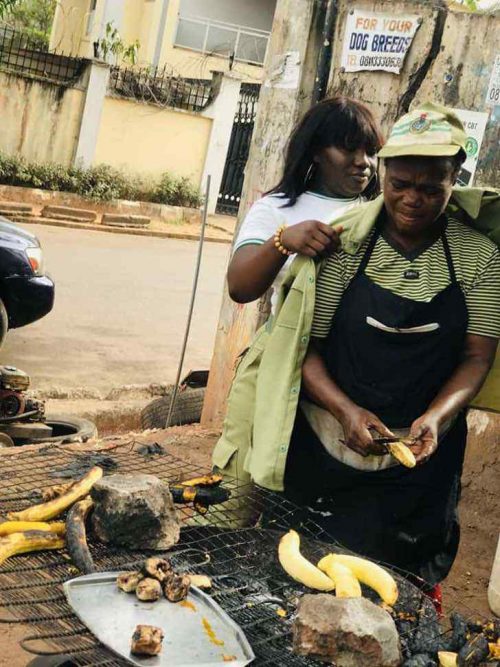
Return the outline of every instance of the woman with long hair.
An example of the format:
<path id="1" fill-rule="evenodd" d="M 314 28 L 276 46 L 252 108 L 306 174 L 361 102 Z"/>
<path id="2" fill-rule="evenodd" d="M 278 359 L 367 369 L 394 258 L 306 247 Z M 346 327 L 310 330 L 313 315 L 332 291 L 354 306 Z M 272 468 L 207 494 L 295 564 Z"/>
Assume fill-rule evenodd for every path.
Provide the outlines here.
<path id="1" fill-rule="evenodd" d="M 383 144 L 382 134 L 371 112 L 365 105 L 350 98 L 339 96 L 319 102 L 308 111 L 291 134 L 288 144 L 282 178 L 278 184 L 252 206 L 240 229 L 228 273 L 229 293 L 236 302 L 244 303 L 257 299 L 273 286 L 276 293 L 290 260 L 297 254 L 314 257 L 325 257 L 338 247 L 338 231 L 329 224 L 346 211 L 378 193 L 376 169 L 377 161 L 376 154 Z"/>

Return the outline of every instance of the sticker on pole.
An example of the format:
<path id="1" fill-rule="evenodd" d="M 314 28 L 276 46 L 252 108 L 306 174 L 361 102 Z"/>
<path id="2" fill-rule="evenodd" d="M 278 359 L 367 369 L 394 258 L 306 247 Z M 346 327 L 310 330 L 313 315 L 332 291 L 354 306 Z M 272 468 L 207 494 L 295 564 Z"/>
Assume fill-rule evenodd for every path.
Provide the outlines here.
<path id="1" fill-rule="evenodd" d="M 391 14 L 379 13 L 360 10 L 352 10 L 347 17 L 341 63 L 345 72 L 353 72 L 365 70 L 376 71 L 385 71 L 398 74 L 403 66 L 406 55 L 411 45 L 416 32 L 422 21 L 420 17 L 413 15 L 396 16 Z"/>
<path id="2" fill-rule="evenodd" d="M 270 71 L 268 77 L 263 86 L 273 88 L 294 89 L 298 88 L 300 80 L 300 67 L 301 63 L 299 51 L 291 51 L 275 56 L 271 64 Z"/>
<path id="3" fill-rule="evenodd" d="M 487 92 L 485 104 L 489 107 L 500 106 L 500 54 L 498 54 L 495 59 L 491 75 Z"/>
<path id="4" fill-rule="evenodd" d="M 459 118 L 463 124 L 467 137 L 465 148 L 467 156 L 458 176 L 458 184 L 466 186 L 472 185 L 477 165 L 482 142 L 488 118 L 488 113 L 459 109 L 452 109 Z"/>

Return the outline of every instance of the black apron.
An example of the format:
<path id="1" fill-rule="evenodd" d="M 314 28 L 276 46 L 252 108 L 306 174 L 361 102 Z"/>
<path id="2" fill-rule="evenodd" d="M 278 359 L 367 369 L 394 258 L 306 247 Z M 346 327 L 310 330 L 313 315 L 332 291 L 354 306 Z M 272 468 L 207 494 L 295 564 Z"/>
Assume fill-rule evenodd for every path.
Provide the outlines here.
<path id="1" fill-rule="evenodd" d="M 436 453 L 424 464 L 410 470 L 398 465 L 381 471 L 360 471 L 338 461 L 328 454 L 299 409 L 292 436 L 285 474 L 285 495 L 304 507 L 310 516 L 341 543 L 354 551 L 399 567 L 435 584 L 446 576 L 455 558 L 459 541 L 457 507 L 467 432 L 465 413 L 460 414 L 440 443 Z M 375 230 L 357 273 L 346 290 L 337 309 L 327 341 L 325 360 L 329 371 L 342 390 L 357 404 L 373 412 L 390 428 L 405 428 L 423 414 L 435 396 L 460 362 L 468 321 L 466 302 L 455 274 L 452 259 L 445 233 L 441 236 L 451 284 L 428 302 L 419 302 L 396 295 L 367 278 L 365 271 L 380 233 Z"/>

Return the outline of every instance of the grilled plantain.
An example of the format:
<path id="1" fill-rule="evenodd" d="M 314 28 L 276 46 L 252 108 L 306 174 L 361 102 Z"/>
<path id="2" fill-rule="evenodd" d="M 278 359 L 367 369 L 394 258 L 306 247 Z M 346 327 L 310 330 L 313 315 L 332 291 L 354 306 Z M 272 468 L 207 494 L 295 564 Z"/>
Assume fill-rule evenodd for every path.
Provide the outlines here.
<path id="1" fill-rule="evenodd" d="M 89 574 L 95 572 L 95 566 L 87 543 L 85 522 L 87 517 L 93 506 L 93 501 L 88 497 L 76 503 L 75 503 L 68 513 L 66 521 L 66 540 L 67 548 L 75 566 L 84 574 Z"/>
<path id="2" fill-rule="evenodd" d="M 45 503 L 35 505 L 19 512 L 12 512 L 7 515 L 10 520 L 31 521 L 44 521 L 60 515 L 74 503 L 87 495 L 94 484 L 102 477 L 103 473 L 102 468 L 95 466 L 79 481 L 74 484 L 65 494 Z"/>
<path id="3" fill-rule="evenodd" d="M 55 533 L 60 535 L 64 535 L 66 530 L 66 526 L 64 522 L 56 522 L 52 523 L 40 522 L 14 521 L 6 521 L 0 524 L 0 538 L 15 533 L 24 532 L 34 530 Z"/>
<path id="4" fill-rule="evenodd" d="M 14 533 L 0 539 L 0 564 L 4 563 L 11 556 L 29 552 L 56 549 L 60 549 L 64 547 L 65 543 L 64 539 L 58 534 L 42 531 L 31 530 L 19 533 Z"/>
<path id="5" fill-rule="evenodd" d="M 142 572 L 144 576 L 156 579 L 161 582 L 173 573 L 172 565 L 168 560 L 156 557 L 151 557 L 144 561 L 142 568 Z"/>
<path id="6" fill-rule="evenodd" d="M 151 578 L 143 578 L 138 584 L 135 591 L 136 595 L 139 600 L 144 601 L 152 602 L 157 600 L 161 597 L 162 589 L 160 582 L 158 580 Z"/>
<path id="7" fill-rule="evenodd" d="M 135 592 L 139 583 L 145 576 L 140 572 L 124 572 L 117 577 L 117 586 L 126 593 L 130 593 Z"/>
<path id="8" fill-rule="evenodd" d="M 163 584 L 163 588 L 165 596 L 169 601 L 175 603 L 184 600 L 188 594 L 190 586 L 190 580 L 188 575 L 176 575 L 174 574 L 166 579 Z"/>

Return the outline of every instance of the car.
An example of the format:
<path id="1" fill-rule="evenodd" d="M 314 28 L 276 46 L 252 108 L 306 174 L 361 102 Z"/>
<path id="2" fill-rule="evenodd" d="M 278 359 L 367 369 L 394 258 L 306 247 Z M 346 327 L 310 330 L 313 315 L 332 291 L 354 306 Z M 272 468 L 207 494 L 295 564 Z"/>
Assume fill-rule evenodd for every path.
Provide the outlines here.
<path id="1" fill-rule="evenodd" d="M 24 326 L 38 320 L 46 315 L 53 309 L 55 289 L 54 281 L 44 272 L 44 265 L 42 249 L 37 237 L 15 224 L 0 216 L 0 346 L 8 330 Z"/>

